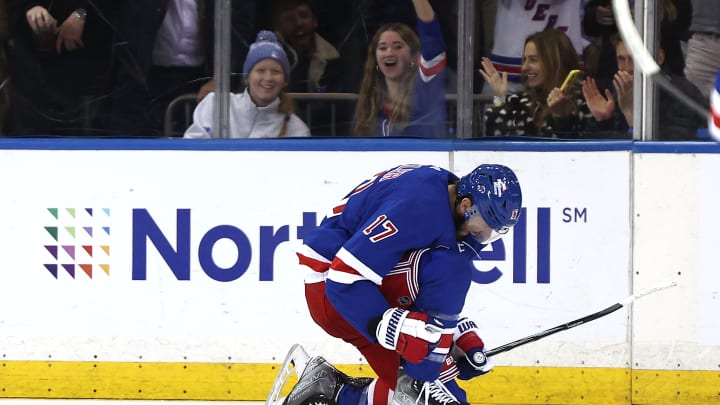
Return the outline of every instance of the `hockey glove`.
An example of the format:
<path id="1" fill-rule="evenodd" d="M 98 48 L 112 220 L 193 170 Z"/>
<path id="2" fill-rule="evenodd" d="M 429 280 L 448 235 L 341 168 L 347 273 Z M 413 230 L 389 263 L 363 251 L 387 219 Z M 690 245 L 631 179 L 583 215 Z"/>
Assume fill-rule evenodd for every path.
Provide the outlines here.
<path id="1" fill-rule="evenodd" d="M 479 335 L 479 331 L 475 323 L 467 318 L 461 318 L 457 325 L 454 337 L 455 346 L 453 353 L 456 359 L 459 372 L 460 370 L 459 378 L 463 380 L 467 380 L 477 376 L 483 375 L 491 371 L 494 365 L 493 360 L 485 356 L 485 350 L 484 343 Z"/>
<path id="2" fill-rule="evenodd" d="M 390 308 L 384 312 L 376 328 L 375 333 L 381 346 L 387 349 L 396 351 L 409 362 L 418 363 L 424 360 L 441 339 L 442 333 L 442 328 L 428 323 L 428 315 L 423 313 L 410 311 L 399 308 Z"/>

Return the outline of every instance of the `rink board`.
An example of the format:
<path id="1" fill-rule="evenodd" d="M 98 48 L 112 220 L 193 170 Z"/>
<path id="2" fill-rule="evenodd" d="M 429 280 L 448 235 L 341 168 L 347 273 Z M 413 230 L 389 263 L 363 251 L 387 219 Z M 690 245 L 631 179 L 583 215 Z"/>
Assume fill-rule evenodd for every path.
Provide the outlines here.
<path id="1" fill-rule="evenodd" d="M 187 363 L 41 362 L 7 362 L 0 373 L 3 398 L 56 398 L 202 400 L 235 401 L 264 401 L 277 371 L 277 364 Z M 701 371 L 637 370 L 614 368 L 593 368 L 517 367 L 497 366 L 492 373 L 470 382 L 460 382 L 468 393 L 468 400 L 474 404 L 654 404 L 662 403 L 683 404 L 707 404 L 716 402 L 718 371 Z M 374 376 L 367 366 L 338 365 L 342 371 L 358 376 Z"/>
<path id="2" fill-rule="evenodd" d="M 682 286 L 593 322 L 498 356 L 496 371 L 467 385 L 472 403 L 655 403 L 659 400 L 686 403 L 718 401 L 719 358 L 717 248 L 718 215 L 709 201 L 719 201 L 712 187 L 703 187 L 720 168 L 716 154 L 635 152 L 632 145 L 604 147 L 592 143 L 589 149 L 520 143 L 510 148 L 484 144 L 424 144 L 411 150 L 318 150 L 304 145 L 296 150 L 182 150 L 83 149 L 45 150 L 39 147 L 0 150 L 0 170 L 5 198 L 0 203 L 2 255 L 0 262 L 0 316 L 3 332 L 0 342 L 0 397 L 133 398 L 263 400 L 287 348 L 296 342 L 359 375 L 370 371 L 353 348 L 325 336 L 310 320 L 303 299 L 302 278 L 293 253 L 303 233 L 323 217 L 323 209 L 373 172 L 401 163 L 431 163 L 462 173 L 482 162 L 504 163 L 514 168 L 524 186 L 524 222 L 485 254 L 478 267 L 465 310 L 486 331 L 484 339 L 492 347 L 595 312 L 638 290 L 669 279 L 678 279 Z M 677 209 L 670 230 L 666 217 Z M 684 238 L 665 238 L 680 233 Z"/>

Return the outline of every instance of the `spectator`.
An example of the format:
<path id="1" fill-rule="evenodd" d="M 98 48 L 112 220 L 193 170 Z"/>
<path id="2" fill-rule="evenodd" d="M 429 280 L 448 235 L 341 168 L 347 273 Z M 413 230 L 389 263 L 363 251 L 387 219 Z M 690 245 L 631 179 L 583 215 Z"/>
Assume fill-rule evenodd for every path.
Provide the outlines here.
<path id="1" fill-rule="evenodd" d="M 563 91 L 559 88 L 570 71 L 578 68 L 579 58 L 568 36 L 558 29 L 548 29 L 531 35 L 526 39 L 521 72 L 523 76 L 523 90 L 507 94 L 508 78 L 506 74 L 500 75 L 488 58 L 483 59 L 483 75 L 493 90 L 495 97 L 495 104 L 485 110 L 486 135 L 532 135 L 546 137 L 578 138 L 584 136 L 592 117 L 577 86 L 573 84 Z"/>
<path id="2" fill-rule="evenodd" d="M 686 61 L 686 66 L 684 72 L 687 79 L 698 87 L 706 100 L 710 97 L 713 87 L 715 75 L 720 68 L 720 1 L 692 0 L 692 18 L 690 28 L 691 36 L 688 42 Z"/>
<path id="3" fill-rule="evenodd" d="M 524 45 L 523 40 L 533 33 L 553 28 L 564 32 L 570 40 L 577 55 L 581 55 L 584 48 L 590 43 L 583 36 L 581 26 L 585 0 L 524 1 L 514 0 L 497 0 L 497 10 L 492 50 L 489 59 L 493 64 L 496 71 L 508 75 L 508 90 L 513 91 L 520 91 L 523 87 L 521 76 L 521 66 L 523 59 Z M 492 87 L 486 81 L 484 93 L 492 93 Z"/>
<path id="4" fill-rule="evenodd" d="M 409 136 L 431 138 L 441 138 L 447 135 L 446 124 L 447 114 L 444 89 L 446 73 L 444 68 L 446 63 L 445 44 L 436 15 L 428 0 L 413 0 L 417 18 L 419 37 L 407 24 L 393 23 L 384 25 L 376 32 L 369 46 L 355 115 L 354 134 L 360 136 Z"/>
<path id="5" fill-rule="evenodd" d="M 585 7 L 585 15 L 583 21 L 583 31 L 587 36 L 594 37 L 593 45 L 587 46 L 584 59 L 586 73 L 597 81 L 600 88 L 608 88 L 613 86 L 614 76 L 618 69 L 616 62 L 614 37 L 618 36 L 618 29 L 615 22 L 610 0 L 590 0 Z M 681 46 L 681 42 L 690 24 L 692 10 L 690 0 L 662 0 L 658 9 L 660 18 L 660 30 L 663 36 L 666 70 L 675 75 L 683 75 L 685 60 Z"/>
<path id="6" fill-rule="evenodd" d="M 334 46 L 316 32 L 318 21 L 311 0 L 277 0 L 275 5 L 274 22 L 275 32 L 289 54 L 292 68 L 288 92 L 323 92 L 329 89 L 338 89 L 343 76 L 337 64 L 341 55 Z"/>
<path id="7" fill-rule="evenodd" d="M 611 0 L 591 0 L 586 3 L 582 25 L 583 33 L 588 37 L 592 38 L 592 43 L 586 47 L 583 56 L 586 74 L 594 78 L 603 88 L 611 86 L 613 81 L 614 76 L 618 70 L 615 53 L 615 47 L 611 40 L 617 34 L 618 30 L 615 23 L 614 14 L 612 9 Z"/>
<path id="8" fill-rule="evenodd" d="M 274 29 L 290 58 L 291 70 L 287 91 L 293 93 L 336 93 L 344 91 L 343 84 L 345 78 L 342 73 L 341 55 L 333 45 L 317 33 L 318 19 L 312 0 L 277 0 L 274 9 Z M 341 122 L 350 122 L 349 103 L 335 105 L 336 111 L 342 112 L 334 117 L 331 113 L 331 102 L 323 101 L 308 101 L 300 104 L 298 115 L 304 122 L 310 123 L 312 135 L 332 135 L 333 118 Z M 348 133 L 350 127 L 340 126 L 340 132 Z"/>
<path id="9" fill-rule="evenodd" d="M 681 42 L 687 39 L 688 31 L 691 23 L 692 13 L 692 6 L 689 0 L 662 0 L 660 3 L 660 45 L 664 50 L 664 57 L 665 71 L 675 76 L 684 76 L 685 58 Z"/>
<path id="10" fill-rule="evenodd" d="M 252 44 L 242 69 L 248 83 L 245 90 L 242 94 L 231 94 L 229 125 L 229 138 L 240 138 L 302 137 L 309 136 L 309 130 L 302 120 L 293 113 L 293 102 L 283 89 L 287 86 L 287 80 L 290 76 L 290 68 L 287 56 L 274 34 L 269 31 L 259 31 L 256 42 Z M 212 130 L 215 93 L 210 92 L 197 106 L 193 114 L 193 124 L 185 131 L 185 138 L 217 138 L 217 133 Z"/>
<path id="11" fill-rule="evenodd" d="M 113 96 L 113 129 L 121 136 L 161 136 L 163 132 L 163 120 L 168 104 L 177 96 L 188 93 L 197 93 L 200 99 L 213 88 L 214 82 L 207 82 L 213 76 L 214 54 L 214 26 L 215 0 L 124 0 L 120 2 L 118 28 L 122 45 L 118 50 L 118 68 Z M 255 0 L 232 0 L 231 5 L 231 35 L 232 61 L 243 61 L 254 33 Z M 231 64 L 231 72 L 240 72 L 239 64 Z M 182 132 L 171 135 L 181 136 Z"/>
<path id="12" fill-rule="evenodd" d="M 19 0 L 8 2 L 9 33 L 8 52 L 10 87 L 9 134 L 22 136 L 33 135 L 102 135 L 104 106 L 103 100 L 108 91 L 112 47 L 113 23 L 112 5 L 110 0 L 79 1 L 39 1 Z"/>
<path id="13" fill-rule="evenodd" d="M 616 97 L 607 88 L 602 95 L 596 83 L 592 78 L 588 78 L 583 85 L 583 91 L 589 108 L 597 122 L 610 122 L 611 126 L 605 125 L 606 129 L 610 127 L 615 134 L 625 134 L 632 129 L 633 121 L 633 84 L 634 64 L 631 54 L 622 40 L 618 38 L 616 47 L 617 63 L 619 70 L 615 75 L 614 86 L 616 93 Z M 698 129 L 706 126 L 707 122 L 692 110 L 661 88 L 659 98 L 659 127 L 656 133 L 659 140 L 696 140 Z M 673 73 L 666 60 L 666 54 L 663 46 L 668 39 L 661 34 L 661 47 L 658 53 L 658 61 L 662 69 L 662 74 L 667 75 L 674 85 L 689 97 L 702 105 L 708 105 L 707 100 L 703 97 L 698 88 L 681 75 Z"/>

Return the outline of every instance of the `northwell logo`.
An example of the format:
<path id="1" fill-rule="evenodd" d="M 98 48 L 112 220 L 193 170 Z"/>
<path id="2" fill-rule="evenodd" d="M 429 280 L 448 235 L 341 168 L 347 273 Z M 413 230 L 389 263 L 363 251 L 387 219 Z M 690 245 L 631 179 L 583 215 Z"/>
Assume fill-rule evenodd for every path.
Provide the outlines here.
<path id="1" fill-rule="evenodd" d="M 100 270 L 109 276 L 110 268 L 109 262 L 110 254 L 109 236 L 111 231 L 109 226 L 110 214 L 110 208 L 95 209 L 91 208 L 47 208 L 48 218 L 44 227 L 48 241 L 44 246 L 49 253 L 51 258 L 44 263 L 44 267 L 56 278 L 62 269 L 74 279 L 81 271 L 90 278 Z"/>

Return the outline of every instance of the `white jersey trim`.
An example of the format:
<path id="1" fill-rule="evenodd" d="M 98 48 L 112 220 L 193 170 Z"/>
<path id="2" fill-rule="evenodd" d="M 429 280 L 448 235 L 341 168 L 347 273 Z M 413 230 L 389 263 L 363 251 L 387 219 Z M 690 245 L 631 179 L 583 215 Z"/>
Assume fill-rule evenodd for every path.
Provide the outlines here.
<path id="1" fill-rule="evenodd" d="M 305 269 L 304 284 L 312 284 L 322 282 L 326 280 L 328 272 L 319 273 L 310 269 L 306 266 L 302 266 L 306 268 Z"/>
<path id="2" fill-rule="evenodd" d="M 349 274 L 345 272 L 340 271 L 331 269 L 328 273 L 327 279 L 339 283 L 349 285 L 354 283 L 354 282 L 366 280 L 366 278 L 360 275 Z"/>
<path id="3" fill-rule="evenodd" d="M 336 256 L 349 266 L 356 271 L 363 277 L 378 285 L 382 284 L 382 278 L 371 269 L 344 248 L 341 248 L 336 254 Z M 331 268 L 329 277 L 328 278 L 338 282 L 343 282 L 334 278 L 334 273 L 339 273 Z M 352 282 L 361 280 L 363 278 L 359 277 L 350 282 Z M 350 277 L 350 275 L 346 273 L 342 273 Z M 342 279 L 346 279 L 343 276 Z"/>
<path id="4" fill-rule="evenodd" d="M 314 260 L 319 261 L 325 263 L 331 263 L 331 260 L 326 258 L 315 251 L 307 245 L 303 244 L 297 249 L 297 253 Z"/>
<path id="5" fill-rule="evenodd" d="M 431 75 L 425 75 L 424 70 L 430 71 L 437 66 L 442 63 L 444 63 L 446 56 L 446 52 L 443 52 L 435 57 L 429 60 L 424 59 L 421 54 L 419 72 L 422 80 L 427 83 L 433 79 L 439 72 L 439 71 Z"/>
<path id="6" fill-rule="evenodd" d="M 429 60 L 426 60 L 421 54 L 421 64 L 424 68 L 428 69 L 432 69 L 433 68 L 439 64 L 442 63 L 446 56 L 446 52 L 442 52 L 433 58 Z"/>

